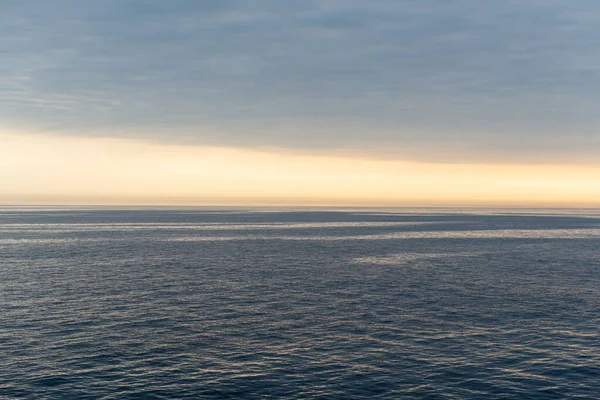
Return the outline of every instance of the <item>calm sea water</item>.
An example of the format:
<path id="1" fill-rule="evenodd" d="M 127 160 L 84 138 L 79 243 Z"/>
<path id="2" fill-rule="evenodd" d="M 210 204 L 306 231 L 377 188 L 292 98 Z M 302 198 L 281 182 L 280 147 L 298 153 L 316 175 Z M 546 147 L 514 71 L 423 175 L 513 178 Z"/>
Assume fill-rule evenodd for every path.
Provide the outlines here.
<path id="1" fill-rule="evenodd" d="M 88 209 L 4 208 L 0 209 L 0 398 L 30 399 L 209 398 L 347 398 L 516 399 L 600 399 L 600 212 L 548 210 L 332 210 Z"/>

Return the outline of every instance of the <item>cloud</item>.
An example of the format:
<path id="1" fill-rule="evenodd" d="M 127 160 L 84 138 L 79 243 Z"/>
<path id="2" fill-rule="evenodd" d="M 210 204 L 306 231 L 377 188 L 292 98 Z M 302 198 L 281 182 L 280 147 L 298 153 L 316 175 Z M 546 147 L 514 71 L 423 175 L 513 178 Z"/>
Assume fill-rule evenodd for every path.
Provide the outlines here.
<path id="1" fill-rule="evenodd" d="M 556 0 L 534 1 L 409 1 L 381 0 L 280 1 L 110 0 L 98 2 L 32 0 L 27 2 L 8 1 L 2 4 L 0 86 L 0 118 L 10 125 L 79 135 L 140 137 L 163 141 L 245 147 L 279 147 L 317 151 L 364 151 L 381 156 L 433 160 L 495 160 L 589 162 L 600 149 L 598 126 L 600 55 L 597 44 L 600 31 L 600 6 L 590 0 L 569 3 Z"/>

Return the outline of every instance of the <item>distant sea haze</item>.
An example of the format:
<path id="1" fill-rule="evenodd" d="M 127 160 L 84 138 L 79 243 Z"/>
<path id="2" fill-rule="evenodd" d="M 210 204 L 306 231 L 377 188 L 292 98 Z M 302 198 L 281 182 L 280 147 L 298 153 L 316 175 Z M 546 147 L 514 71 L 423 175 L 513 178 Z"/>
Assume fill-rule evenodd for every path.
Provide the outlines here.
<path id="1" fill-rule="evenodd" d="M 101 208 L 3 207 L 0 216 L 0 397 L 10 399 L 232 398 L 449 399 L 597 399 L 600 392 L 600 210 L 372 209 Z"/>

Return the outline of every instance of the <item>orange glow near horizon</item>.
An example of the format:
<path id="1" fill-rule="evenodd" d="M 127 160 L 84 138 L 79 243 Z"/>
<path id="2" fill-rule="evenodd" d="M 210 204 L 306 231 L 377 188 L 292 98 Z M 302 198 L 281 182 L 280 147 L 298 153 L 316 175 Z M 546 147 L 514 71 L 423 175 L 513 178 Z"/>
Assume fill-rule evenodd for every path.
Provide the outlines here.
<path id="1" fill-rule="evenodd" d="M 383 160 L 352 157 L 294 154 L 284 151 L 264 151 L 219 147 L 171 145 L 126 139 L 87 138 L 33 134 L 0 133 L 0 204 L 34 204 L 195 205 L 212 204 L 285 205 L 473 205 L 600 206 L 600 167 L 587 167 L 568 165 L 441 164 Z"/>

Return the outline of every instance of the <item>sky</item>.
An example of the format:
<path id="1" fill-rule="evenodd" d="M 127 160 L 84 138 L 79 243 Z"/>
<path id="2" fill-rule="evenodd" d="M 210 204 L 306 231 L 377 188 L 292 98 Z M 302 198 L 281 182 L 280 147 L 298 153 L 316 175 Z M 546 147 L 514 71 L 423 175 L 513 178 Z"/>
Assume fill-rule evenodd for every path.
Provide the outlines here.
<path id="1" fill-rule="evenodd" d="M 89 0 L 3 0 L 0 11 L 0 204 L 271 204 L 436 205 L 455 204 L 600 205 L 600 3 L 590 0 L 487 0 L 298 0 Z"/>

